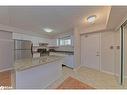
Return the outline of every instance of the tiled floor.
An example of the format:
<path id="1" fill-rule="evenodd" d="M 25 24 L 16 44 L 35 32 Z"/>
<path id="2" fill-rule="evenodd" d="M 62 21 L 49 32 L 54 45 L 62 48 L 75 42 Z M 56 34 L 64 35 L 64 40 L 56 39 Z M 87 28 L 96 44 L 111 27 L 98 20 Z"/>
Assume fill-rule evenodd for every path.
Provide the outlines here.
<path id="1" fill-rule="evenodd" d="M 125 85 L 121 86 L 118 81 L 118 78 L 117 78 L 112 75 L 104 73 L 91 69 L 83 67 L 82 67 L 78 70 L 77 71 L 73 71 L 72 69 L 65 67 L 63 67 L 63 75 L 58 80 L 48 87 L 48 89 L 52 89 L 56 88 L 67 78 L 69 77 L 67 76 L 72 76 L 72 77 L 81 81 L 81 82 L 85 82 L 84 83 L 89 85 L 95 88 L 100 89 L 124 89 L 126 88 L 127 90 L 127 79 Z"/>
<path id="2" fill-rule="evenodd" d="M 59 85 L 57 89 L 94 89 L 94 88 L 86 84 L 85 84 L 82 82 L 72 77 L 68 77 L 68 78 L 64 80 L 64 82 L 60 85 Z"/>

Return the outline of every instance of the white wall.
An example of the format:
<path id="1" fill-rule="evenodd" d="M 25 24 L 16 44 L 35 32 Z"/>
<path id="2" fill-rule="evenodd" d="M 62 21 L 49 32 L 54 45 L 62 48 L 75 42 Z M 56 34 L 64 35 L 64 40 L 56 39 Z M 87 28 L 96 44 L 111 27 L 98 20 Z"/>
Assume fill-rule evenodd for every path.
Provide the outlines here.
<path id="1" fill-rule="evenodd" d="M 77 28 L 75 28 L 74 33 L 74 56 L 75 68 L 79 68 L 81 64 L 80 60 L 81 62 L 80 58 L 81 60 L 80 55 L 81 57 L 80 52 L 81 52 L 80 49 L 81 51 L 80 44 L 80 30 L 79 32 Z"/>
<path id="2" fill-rule="evenodd" d="M 10 32 L 6 32 L 0 31 L 0 71 L 8 70 L 9 69 L 13 68 L 13 64 L 14 60 L 13 61 L 14 57 L 13 58 L 14 54 L 13 56 L 14 45 L 14 41 L 12 39 L 12 33 Z"/>
<path id="3" fill-rule="evenodd" d="M 24 40 L 28 40 L 32 41 L 34 46 L 38 46 L 40 42 L 41 43 L 49 43 L 50 46 L 51 44 L 51 46 L 56 44 L 56 41 L 53 39 L 48 38 L 44 37 L 46 38 L 42 37 L 32 36 L 30 35 L 17 33 L 13 33 L 13 37 L 11 38 L 16 39 Z"/>
<path id="4" fill-rule="evenodd" d="M 104 30 L 106 29 L 106 25 L 96 25 L 90 26 L 87 28 L 86 28 L 83 26 L 85 25 L 81 26 L 77 29 L 80 31 L 80 34 L 88 33 L 92 33 Z"/>

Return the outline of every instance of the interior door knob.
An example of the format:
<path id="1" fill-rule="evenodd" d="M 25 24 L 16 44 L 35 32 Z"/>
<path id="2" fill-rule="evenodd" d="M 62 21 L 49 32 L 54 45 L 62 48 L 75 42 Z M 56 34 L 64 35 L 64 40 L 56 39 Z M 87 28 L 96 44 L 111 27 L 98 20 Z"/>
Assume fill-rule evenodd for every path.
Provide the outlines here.
<path id="1" fill-rule="evenodd" d="M 114 47 L 112 46 L 110 46 L 110 49 L 114 49 Z"/>
<path id="2" fill-rule="evenodd" d="M 120 49 L 120 46 L 117 46 L 117 49 Z"/>

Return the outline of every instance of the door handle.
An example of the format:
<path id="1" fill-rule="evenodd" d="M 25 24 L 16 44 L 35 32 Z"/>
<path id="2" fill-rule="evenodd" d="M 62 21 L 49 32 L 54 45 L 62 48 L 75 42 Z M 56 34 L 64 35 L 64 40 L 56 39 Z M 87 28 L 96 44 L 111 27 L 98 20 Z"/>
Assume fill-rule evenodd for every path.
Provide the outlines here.
<path id="1" fill-rule="evenodd" d="M 116 46 L 118 50 L 119 48 L 120 50 L 120 46 Z"/>
<path id="2" fill-rule="evenodd" d="M 100 52 L 96 52 L 96 56 L 100 56 Z"/>

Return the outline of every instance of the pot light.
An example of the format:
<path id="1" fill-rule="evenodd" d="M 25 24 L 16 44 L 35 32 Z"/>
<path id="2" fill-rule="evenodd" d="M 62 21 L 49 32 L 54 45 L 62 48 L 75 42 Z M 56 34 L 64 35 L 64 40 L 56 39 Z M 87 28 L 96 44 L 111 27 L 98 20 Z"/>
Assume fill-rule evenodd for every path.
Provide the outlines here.
<path id="1" fill-rule="evenodd" d="M 51 33 L 49 32 L 53 32 L 53 29 L 47 28 L 42 29 L 46 32 Z"/>
<path id="2" fill-rule="evenodd" d="M 92 15 L 88 17 L 87 16 L 87 21 L 90 23 L 94 23 L 96 19 L 96 15 Z"/>

